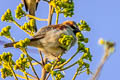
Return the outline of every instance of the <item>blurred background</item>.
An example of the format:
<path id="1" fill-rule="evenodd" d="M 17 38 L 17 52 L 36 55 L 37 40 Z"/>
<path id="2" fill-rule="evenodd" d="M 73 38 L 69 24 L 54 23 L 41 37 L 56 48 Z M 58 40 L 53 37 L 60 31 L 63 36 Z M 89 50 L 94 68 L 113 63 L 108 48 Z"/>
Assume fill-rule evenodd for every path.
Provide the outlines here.
<path id="1" fill-rule="evenodd" d="M 72 17 L 70 17 L 64 18 L 63 14 L 61 14 L 59 19 L 59 23 L 61 23 L 66 20 L 72 20 L 76 22 L 80 22 L 81 19 L 86 21 L 89 25 L 91 27 L 91 31 L 89 32 L 84 32 L 85 36 L 89 38 L 89 43 L 85 45 L 90 48 L 91 52 L 92 56 L 93 54 L 92 62 L 90 62 L 90 68 L 92 72 L 96 72 L 95 71 L 99 64 L 101 58 L 102 58 L 104 51 L 103 46 L 98 45 L 98 42 L 99 38 L 102 38 L 106 40 L 115 42 L 116 44 L 115 51 L 105 64 L 101 72 L 101 74 L 98 80 L 118 80 L 120 79 L 119 75 L 120 69 L 120 62 L 119 64 L 120 58 L 120 37 L 118 36 L 120 33 L 120 25 L 119 27 L 120 19 L 120 4 L 119 6 L 120 0 L 74 0 L 75 4 L 74 16 Z M 15 25 L 11 23 L 1 22 L 0 20 L 0 32 L 2 28 L 8 25 L 10 25 L 12 26 L 11 33 L 13 37 L 14 37 L 16 41 L 21 40 L 27 37 L 30 38 L 28 35 L 21 30 Z M 1 0 L 0 3 L 0 18 L 8 8 L 12 10 L 12 14 L 15 15 L 14 13 L 14 9 L 15 11 L 17 5 L 22 1 L 20 0 Z M 36 13 L 36 16 L 40 18 L 44 18 L 46 19 L 48 15 L 48 4 L 45 2 L 41 1 L 39 5 L 38 4 L 38 9 Z M 2 52 L 7 52 L 9 51 L 13 53 L 13 59 L 18 59 L 18 58 L 21 53 L 21 51 L 17 49 L 11 48 L 4 49 L 2 44 L 1 46 L 0 44 L 0 54 L 2 54 Z M 74 72 L 72 71 L 75 71 L 77 66 L 74 67 L 64 72 L 66 76 L 63 80 L 71 80 L 72 76 L 73 78 Z M 29 46 L 29 51 L 28 49 L 30 55 L 38 60 L 40 60 L 40 56 L 37 55 L 39 55 L 37 49 L 30 47 Z M 86 73 L 80 74 L 82 75 L 77 76 L 76 80 L 88 80 L 93 76 L 91 75 L 87 75 Z M 77 46 L 73 46 L 71 50 L 67 52 L 67 54 L 62 57 L 67 59 L 69 58 L 73 55 L 76 50 Z M 43 21 L 37 21 L 37 27 L 38 29 L 42 27 L 47 25 L 47 22 Z M 26 18 L 21 18 L 23 19 L 19 20 L 16 19 L 18 23 L 22 25 L 26 20 Z M 10 41 L 3 37 L 0 37 L 0 40 L 6 42 L 10 42 Z M 53 15 L 53 20 L 52 24 L 55 24 L 55 16 L 57 15 Z M 36 68 L 36 69 L 38 73 L 40 73 L 40 69 L 38 65 Z M 79 55 L 72 60 L 72 62 L 76 61 L 77 58 L 79 58 Z M 12 80 L 14 79 L 9 77 L 4 80 Z M 3 80 L 1 77 L 0 80 Z"/>

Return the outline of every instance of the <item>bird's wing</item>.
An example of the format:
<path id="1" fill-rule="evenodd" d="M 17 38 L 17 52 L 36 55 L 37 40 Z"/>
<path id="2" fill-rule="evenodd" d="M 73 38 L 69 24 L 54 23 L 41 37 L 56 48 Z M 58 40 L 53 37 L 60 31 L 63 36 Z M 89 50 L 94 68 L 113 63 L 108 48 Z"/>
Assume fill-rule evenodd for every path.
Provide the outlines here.
<path id="1" fill-rule="evenodd" d="M 38 1 L 36 4 L 36 11 L 38 6 Z"/>
<path id="2" fill-rule="evenodd" d="M 28 11 L 28 7 L 26 1 L 27 0 L 22 0 L 22 1 L 25 6 L 26 11 Z"/>
<path id="3" fill-rule="evenodd" d="M 61 30 L 65 28 L 67 26 L 60 24 L 56 25 L 54 25 L 46 26 L 42 28 L 35 34 L 31 40 L 36 40 L 41 39 L 45 37 L 46 33 L 52 30 L 56 30 L 54 29 L 59 30 Z"/>
<path id="4" fill-rule="evenodd" d="M 37 11 L 38 4 L 40 0 L 36 0 L 36 9 Z"/>

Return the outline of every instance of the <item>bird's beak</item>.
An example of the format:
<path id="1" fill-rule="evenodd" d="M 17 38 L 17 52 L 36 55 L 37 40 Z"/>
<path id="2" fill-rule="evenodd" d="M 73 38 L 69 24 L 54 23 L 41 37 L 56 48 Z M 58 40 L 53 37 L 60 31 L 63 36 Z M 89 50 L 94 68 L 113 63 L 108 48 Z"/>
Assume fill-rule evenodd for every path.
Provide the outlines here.
<path id="1" fill-rule="evenodd" d="M 79 28 L 77 24 L 73 25 L 76 27 L 75 30 L 76 32 L 80 32 Z"/>
<path id="2" fill-rule="evenodd" d="M 77 27 L 76 30 L 75 28 L 76 32 L 80 32 L 80 31 Z"/>
<path id="3" fill-rule="evenodd" d="M 75 35 L 78 31 L 79 32 L 81 31 L 77 28 L 76 29 L 75 28 L 73 32 L 74 32 Z"/>

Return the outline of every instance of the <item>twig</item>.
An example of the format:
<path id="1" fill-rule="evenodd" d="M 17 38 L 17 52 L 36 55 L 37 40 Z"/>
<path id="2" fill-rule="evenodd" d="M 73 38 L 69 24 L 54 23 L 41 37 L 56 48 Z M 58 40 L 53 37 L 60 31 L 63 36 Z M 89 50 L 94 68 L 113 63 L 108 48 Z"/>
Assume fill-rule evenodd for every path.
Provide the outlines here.
<path id="1" fill-rule="evenodd" d="M 44 64 L 44 60 L 41 52 L 40 50 L 40 55 L 42 63 L 43 66 Z"/>
<path id="2" fill-rule="evenodd" d="M 39 64 L 43 67 L 42 63 L 41 63 L 30 56 L 29 55 L 30 58 Z M 32 64 L 33 64 L 33 63 L 32 62 Z"/>
<path id="3" fill-rule="evenodd" d="M 38 65 L 39 63 L 42 64 L 42 62 L 41 60 L 38 64 L 37 62 L 32 63 L 32 65 Z M 49 61 L 46 62 L 50 62 L 48 63 L 53 64 Z M 43 59 L 43 61 L 44 61 L 44 60 Z M 43 66 L 44 66 L 44 65 L 43 64 Z"/>
<path id="4" fill-rule="evenodd" d="M 26 73 L 24 72 L 23 71 L 25 78 L 26 76 L 26 80 L 30 80 L 29 79 Z"/>
<path id="5" fill-rule="evenodd" d="M 18 79 L 13 69 L 11 64 L 9 62 L 9 66 L 15 79 L 15 80 L 19 80 Z"/>
<path id="6" fill-rule="evenodd" d="M 48 25 L 51 25 L 53 12 L 53 8 L 50 4 L 49 6 L 49 10 L 48 19 Z M 45 69 L 43 67 L 42 70 L 41 80 L 45 80 L 46 79 L 46 75 L 47 73 Z M 45 57 L 44 59 L 44 63 L 46 64 L 47 63 L 47 59 Z"/>
<path id="7" fill-rule="evenodd" d="M 66 67 L 59 70 L 56 71 L 63 71 L 67 69 L 72 67 L 72 66 L 76 65 L 78 61 L 77 61 L 72 64 Z"/>
<path id="8" fill-rule="evenodd" d="M 53 13 L 54 8 L 50 5 L 49 6 L 49 10 L 48 21 L 48 25 L 51 25 Z"/>
<path id="9" fill-rule="evenodd" d="M 52 72 L 54 70 L 56 65 L 57 65 L 57 63 L 62 55 L 61 53 L 58 57 L 58 58 L 55 62 L 51 70 Z M 48 79 L 51 73 L 49 72 L 45 80 L 49 80 Z"/>
<path id="10" fill-rule="evenodd" d="M 96 80 L 99 76 L 100 72 L 104 65 L 109 56 L 109 49 L 107 48 L 106 47 L 105 52 L 103 58 L 102 57 L 101 62 L 99 66 L 96 71 L 96 72 L 93 76 L 91 80 Z"/>
<path id="11" fill-rule="evenodd" d="M 53 66 L 51 70 L 51 71 L 54 70 L 55 66 L 56 66 L 58 61 L 56 61 Z M 49 80 L 48 79 L 51 73 L 49 72 L 45 80 Z"/>
<path id="12" fill-rule="evenodd" d="M 79 71 L 79 69 L 76 70 L 76 72 L 73 77 L 72 80 L 75 80 L 78 74 L 88 71 L 86 70 L 82 71 L 85 67 L 84 68 L 80 70 L 83 72 L 78 73 Z"/>
<path id="13" fill-rule="evenodd" d="M 43 67 L 42 70 L 41 80 L 45 80 L 47 72 L 46 71 Z M 44 59 L 44 63 L 46 64 L 47 63 L 47 59 L 45 57 Z"/>
<path id="14" fill-rule="evenodd" d="M 39 78 L 31 62 L 29 58 L 29 61 L 32 69 L 34 73 L 38 79 L 39 80 Z M 27 57 L 29 57 L 28 55 Z"/>
<path id="15" fill-rule="evenodd" d="M 35 19 L 41 21 L 48 21 L 48 19 L 41 19 L 37 17 L 31 15 L 29 14 L 24 15 L 27 16 L 27 17 Z"/>
<path id="16" fill-rule="evenodd" d="M 21 28 L 21 24 L 20 26 L 15 20 L 11 21 L 22 30 L 31 36 L 34 36 L 34 34 L 29 33 L 31 32 L 26 31 Z"/>
<path id="17" fill-rule="evenodd" d="M 87 69 L 83 71 L 78 74 L 86 72 L 87 70 Z"/>
<path id="18" fill-rule="evenodd" d="M 77 50 L 77 51 L 72 57 L 62 64 L 58 66 L 55 67 L 55 69 L 58 69 L 62 67 L 71 61 L 79 52 L 79 50 Z"/>
<path id="19" fill-rule="evenodd" d="M 49 72 L 46 78 L 45 79 L 45 80 L 49 80 L 48 79 L 51 73 Z"/>
<path id="20" fill-rule="evenodd" d="M 18 74 L 15 75 L 18 77 L 24 79 L 25 79 L 27 78 Z M 30 78 L 29 78 L 29 80 L 34 80 Z"/>
<path id="21" fill-rule="evenodd" d="M 27 49 L 22 49 L 22 50 L 26 55 L 27 56 L 32 69 L 38 80 L 39 80 L 39 78 L 33 66 L 29 56 L 26 50 Z"/>
<path id="22" fill-rule="evenodd" d="M 76 78 L 78 73 L 78 69 L 77 68 L 76 72 L 73 77 L 72 80 L 76 80 L 74 79 Z"/>
<path id="23" fill-rule="evenodd" d="M 36 79 L 36 77 L 26 72 L 25 72 L 27 75 L 31 77 Z"/>
<path id="24" fill-rule="evenodd" d="M 56 13 L 56 24 L 58 24 L 59 14 L 60 13 Z"/>
<path id="25" fill-rule="evenodd" d="M 39 63 L 36 62 L 32 63 L 32 65 L 39 65 L 37 64 Z"/>
<path id="26" fill-rule="evenodd" d="M 13 42 L 15 42 L 15 41 L 11 36 L 7 39 L 9 39 Z"/>

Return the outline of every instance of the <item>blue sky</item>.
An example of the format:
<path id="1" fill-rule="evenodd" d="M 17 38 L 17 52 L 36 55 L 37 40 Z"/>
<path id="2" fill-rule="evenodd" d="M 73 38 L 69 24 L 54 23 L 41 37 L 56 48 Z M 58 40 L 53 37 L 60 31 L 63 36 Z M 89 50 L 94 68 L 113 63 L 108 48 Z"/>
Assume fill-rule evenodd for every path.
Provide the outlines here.
<path id="1" fill-rule="evenodd" d="M 59 23 L 61 23 L 66 20 L 73 20 L 77 22 L 78 22 L 82 19 L 86 21 L 90 26 L 91 27 L 91 31 L 85 33 L 85 36 L 89 38 L 90 41 L 89 42 L 86 46 L 90 48 L 93 56 L 93 60 L 90 64 L 91 71 L 94 72 L 96 69 L 99 63 L 104 51 L 103 48 L 103 46 L 98 45 L 98 39 L 102 37 L 103 38 L 106 40 L 114 41 L 116 44 L 116 49 L 113 55 L 111 56 L 110 57 L 104 66 L 100 76 L 99 79 L 100 80 L 119 80 L 120 64 L 119 62 L 120 58 L 120 49 L 119 51 L 120 43 L 120 37 L 118 36 L 120 32 L 119 29 L 120 13 L 119 8 L 120 10 L 120 4 L 119 6 L 120 1 L 118 0 L 73 0 L 77 2 L 75 2 L 75 12 L 74 10 L 75 15 L 71 18 L 64 18 L 64 16 L 62 15 L 60 15 Z M 12 27 L 11 32 L 12 36 L 16 39 L 16 41 L 23 39 L 30 36 L 28 36 L 16 26 L 14 24 L 10 23 L 2 22 L 0 20 L 0 30 L 4 27 L 8 25 L 11 25 Z M 20 0 L 2 0 L 0 3 L 0 18 L 4 12 L 9 8 L 14 12 L 14 9 L 15 11 L 17 5 L 22 1 Z M 38 7 L 38 9 L 36 15 L 38 17 L 43 18 L 47 18 L 48 14 L 48 7 L 47 3 L 43 2 L 41 2 Z M 16 54 L 13 56 L 15 60 L 16 59 L 18 58 L 21 52 L 18 50 L 12 48 L 4 49 L 3 46 L 0 46 L 0 52 L 6 51 L 6 52 L 10 51 L 14 53 L 12 54 Z M 65 71 L 66 75 L 66 78 L 62 80 L 71 80 L 71 79 L 73 76 L 73 71 L 76 70 L 76 66 L 72 68 L 71 67 L 69 71 Z M 89 77 L 86 73 L 80 74 L 82 75 L 77 76 L 76 80 L 88 80 L 90 79 L 91 75 Z M 76 47 L 75 45 L 69 52 L 62 57 L 67 58 L 74 54 Z M 40 28 L 48 24 L 46 23 L 48 22 L 43 22 L 37 21 L 38 28 Z M 39 60 L 39 57 L 37 53 L 33 54 L 31 51 L 30 55 Z M 23 19 L 18 22 L 21 24 L 23 24 L 25 20 L 25 18 L 21 18 Z M 8 42 L 9 42 L 8 40 L 2 37 L 0 37 L 0 41 L 1 40 Z M 54 16 L 52 25 L 53 24 L 55 23 L 55 14 Z M 74 61 L 80 56 L 78 56 L 72 61 Z M 8 78 L 4 80 L 9 80 L 13 78 Z M 37 66 L 36 69 L 39 69 Z M 2 80 L 1 77 L 0 80 Z M 14 16 L 14 13 L 13 14 Z"/>

